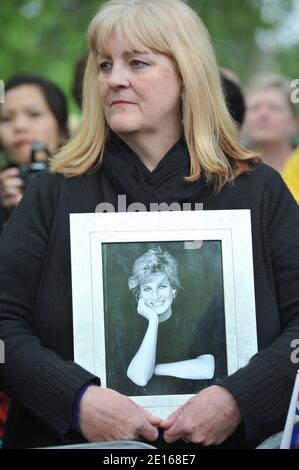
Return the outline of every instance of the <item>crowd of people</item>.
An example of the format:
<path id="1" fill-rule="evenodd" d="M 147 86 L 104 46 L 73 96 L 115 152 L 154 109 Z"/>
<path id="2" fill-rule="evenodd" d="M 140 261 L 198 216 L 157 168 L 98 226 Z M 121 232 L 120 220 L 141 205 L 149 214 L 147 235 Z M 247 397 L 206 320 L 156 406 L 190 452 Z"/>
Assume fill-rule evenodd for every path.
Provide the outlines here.
<path id="1" fill-rule="evenodd" d="M 0 148 L 7 160 L 0 172 L 0 336 L 6 347 L 6 363 L 0 366 L 0 437 L 4 429 L 4 448 L 40 447 L 69 443 L 115 440 L 140 440 L 161 447 L 215 446 L 233 448 L 253 447 L 270 435 L 282 430 L 292 390 L 296 367 L 290 360 L 289 342 L 299 337 L 299 152 L 297 145 L 298 121 L 296 105 L 292 102 L 290 81 L 286 77 L 267 75 L 253 81 L 244 89 L 234 73 L 217 65 L 206 28 L 196 13 L 181 0 L 172 0 L 171 4 L 158 0 L 110 0 L 104 4 L 88 28 L 89 52 L 78 64 L 78 81 L 73 90 L 82 109 L 82 116 L 76 132 L 69 133 L 67 100 L 58 86 L 40 75 L 18 74 L 6 81 L 5 103 L 0 105 Z M 100 201 L 113 202 L 118 194 L 126 194 L 128 202 L 201 202 L 206 210 L 251 209 L 258 344 L 260 350 L 247 365 L 218 383 L 212 382 L 165 420 L 154 416 L 117 391 L 101 387 L 101 380 L 74 362 L 73 355 L 69 220 L 69 213 L 93 212 Z M 47 163 L 44 171 L 29 171 L 32 160 Z M 41 145 L 42 152 L 34 151 L 35 145 Z"/>

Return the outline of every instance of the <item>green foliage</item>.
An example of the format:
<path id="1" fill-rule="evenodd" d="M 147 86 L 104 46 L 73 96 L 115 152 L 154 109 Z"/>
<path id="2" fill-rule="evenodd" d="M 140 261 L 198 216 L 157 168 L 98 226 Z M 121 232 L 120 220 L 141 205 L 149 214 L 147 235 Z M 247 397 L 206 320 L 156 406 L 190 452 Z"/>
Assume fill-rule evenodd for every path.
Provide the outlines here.
<path id="1" fill-rule="evenodd" d="M 37 0 L 33 1 L 17 0 L 2 0 L 0 8 L 0 76 L 4 81 L 13 74 L 18 72 L 37 73 L 49 78 L 62 87 L 70 98 L 74 66 L 77 61 L 85 52 L 87 48 L 86 34 L 87 26 L 101 4 L 100 0 Z"/>

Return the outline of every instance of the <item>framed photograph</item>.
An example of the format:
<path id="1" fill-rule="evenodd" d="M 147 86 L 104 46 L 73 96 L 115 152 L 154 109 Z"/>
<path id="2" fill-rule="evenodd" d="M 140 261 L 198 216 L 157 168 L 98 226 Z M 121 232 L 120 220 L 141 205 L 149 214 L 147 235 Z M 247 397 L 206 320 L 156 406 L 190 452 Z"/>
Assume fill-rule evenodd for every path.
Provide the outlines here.
<path id="1" fill-rule="evenodd" d="M 204 387 L 217 383 L 246 364 L 257 351 L 256 323 L 250 210 L 229 210 L 225 211 L 202 211 L 76 214 L 70 215 L 72 274 L 74 344 L 74 357 L 76 362 L 100 378 L 103 386 L 117 391 L 128 396 L 157 415 L 165 417 Z"/>

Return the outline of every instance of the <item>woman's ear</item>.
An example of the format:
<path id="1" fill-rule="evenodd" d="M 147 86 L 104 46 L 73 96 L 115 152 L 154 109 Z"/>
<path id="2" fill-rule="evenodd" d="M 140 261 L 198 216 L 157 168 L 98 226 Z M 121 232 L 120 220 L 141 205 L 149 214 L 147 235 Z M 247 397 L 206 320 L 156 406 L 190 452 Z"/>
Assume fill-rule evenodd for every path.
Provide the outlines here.
<path id="1" fill-rule="evenodd" d="M 176 289 L 173 289 L 172 294 L 173 292 L 173 297 L 175 300 L 176 294 Z"/>

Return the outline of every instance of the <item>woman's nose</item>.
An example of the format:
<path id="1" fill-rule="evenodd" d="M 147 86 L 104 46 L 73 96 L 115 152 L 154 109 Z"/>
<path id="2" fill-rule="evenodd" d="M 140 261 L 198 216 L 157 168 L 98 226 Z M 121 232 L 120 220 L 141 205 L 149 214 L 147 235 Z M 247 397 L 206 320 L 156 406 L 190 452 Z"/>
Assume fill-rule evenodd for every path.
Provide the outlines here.
<path id="1" fill-rule="evenodd" d="M 155 301 L 159 299 L 159 290 L 154 289 L 152 293 L 152 299 Z"/>
<path id="2" fill-rule="evenodd" d="M 28 120 L 25 115 L 19 114 L 15 116 L 13 122 L 13 126 L 15 131 L 19 131 L 22 130 L 27 129 L 28 125 Z"/>
<path id="3" fill-rule="evenodd" d="M 109 75 L 108 82 L 109 86 L 113 88 L 124 87 L 128 87 L 129 85 L 129 81 L 127 72 L 126 68 L 122 65 L 113 65 L 113 66 Z"/>

